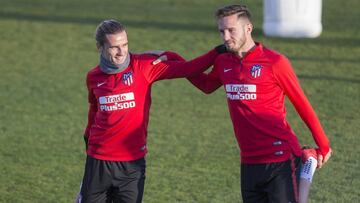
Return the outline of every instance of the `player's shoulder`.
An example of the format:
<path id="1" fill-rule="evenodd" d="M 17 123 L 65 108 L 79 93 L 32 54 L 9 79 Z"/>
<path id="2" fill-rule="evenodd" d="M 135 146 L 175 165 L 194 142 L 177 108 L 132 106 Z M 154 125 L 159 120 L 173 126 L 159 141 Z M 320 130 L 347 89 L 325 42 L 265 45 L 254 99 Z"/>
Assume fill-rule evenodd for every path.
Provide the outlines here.
<path id="1" fill-rule="evenodd" d="M 152 54 L 143 53 L 141 54 L 131 54 L 132 60 L 136 61 L 137 62 L 153 61 L 154 60 L 158 57 L 157 56 Z"/>
<path id="2" fill-rule="evenodd" d="M 134 59 L 140 61 L 152 61 L 158 58 L 160 56 L 152 54 L 145 53 L 143 54 L 132 54 L 134 55 Z M 165 51 L 160 55 L 165 55 L 170 59 L 185 60 L 178 54 L 174 52 L 170 51 Z"/>
<path id="3" fill-rule="evenodd" d="M 131 66 L 132 64 L 133 68 L 137 68 L 141 67 L 143 68 L 151 65 L 152 62 L 157 59 L 157 57 L 156 55 L 148 54 L 140 53 L 142 54 L 135 53 L 131 53 L 130 57 L 131 59 Z"/>
<path id="4" fill-rule="evenodd" d="M 269 48 L 264 47 L 263 49 L 263 53 L 268 62 L 269 65 L 270 63 L 270 66 L 274 73 L 284 73 L 293 68 L 290 62 L 287 57 L 279 52 Z"/>
<path id="5" fill-rule="evenodd" d="M 287 57 L 279 52 L 269 48 L 265 47 L 263 47 L 263 53 L 266 58 L 272 63 L 275 64 L 283 61 L 287 61 L 288 60 Z"/>
<path id="6" fill-rule="evenodd" d="M 95 83 L 100 80 L 104 80 L 110 75 L 105 73 L 100 69 L 100 65 L 98 65 L 94 67 L 88 71 L 86 75 L 86 79 L 88 83 Z"/>
<path id="7" fill-rule="evenodd" d="M 102 72 L 99 65 L 98 65 L 94 67 L 87 72 L 86 77 L 86 83 L 87 83 L 89 87 L 96 83 L 97 81 L 102 79 L 102 78 L 106 77 L 106 74 Z"/>
<path id="8" fill-rule="evenodd" d="M 95 77 L 100 74 L 102 74 L 102 71 L 100 70 L 100 66 L 98 65 L 92 68 L 87 72 L 87 76 L 88 78 L 91 77 Z"/>

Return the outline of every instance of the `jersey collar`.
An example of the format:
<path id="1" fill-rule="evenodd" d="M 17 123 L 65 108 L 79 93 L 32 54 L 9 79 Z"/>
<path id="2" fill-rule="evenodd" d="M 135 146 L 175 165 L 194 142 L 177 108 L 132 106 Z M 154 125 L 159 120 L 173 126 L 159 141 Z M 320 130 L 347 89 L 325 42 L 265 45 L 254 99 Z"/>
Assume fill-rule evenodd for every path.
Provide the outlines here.
<path id="1" fill-rule="evenodd" d="M 263 52 L 263 45 L 261 43 L 257 42 L 255 42 L 256 47 L 248 52 L 247 53 L 243 58 L 242 60 L 248 60 L 253 58 L 257 56 L 261 53 Z"/>

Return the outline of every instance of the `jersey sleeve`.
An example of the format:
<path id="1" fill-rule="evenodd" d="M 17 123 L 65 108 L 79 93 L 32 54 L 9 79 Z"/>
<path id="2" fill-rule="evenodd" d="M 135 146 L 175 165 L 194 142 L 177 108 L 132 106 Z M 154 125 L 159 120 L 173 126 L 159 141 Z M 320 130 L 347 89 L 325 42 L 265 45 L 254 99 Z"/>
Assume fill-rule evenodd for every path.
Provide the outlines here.
<path id="1" fill-rule="evenodd" d="M 84 134 L 84 136 L 88 138 L 89 136 L 90 127 L 91 127 L 95 120 L 95 117 L 97 109 L 97 103 L 96 98 L 92 91 L 90 84 L 90 82 L 89 75 L 87 75 L 86 83 L 88 91 L 88 100 L 89 104 L 88 117 L 88 121 Z"/>
<path id="2" fill-rule="evenodd" d="M 221 86 L 222 86 L 222 83 L 220 79 L 219 78 L 218 69 L 219 65 L 216 60 L 214 66 L 214 68 L 208 74 L 206 73 L 201 73 L 195 76 L 190 77 L 186 78 L 196 87 L 203 92 L 207 94 L 209 94 L 213 92 Z"/>
<path id="3" fill-rule="evenodd" d="M 215 49 L 213 49 L 205 54 L 198 57 L 189 61 L 185 61 L 182 57 L 172 52 L 164 52 L 168 58 L 168 60 L 159 63 L 155 65 L 150 64 L 153 61 L 148 61 L 143 71 L 146 78 L 150 83 L 154 82 L 158 80 L 187 77 L 192 76 L 200 73 L 204 71 L 213 65 L 215 59 L 218 54 Z"/>
<path id="4" fill-rule="evenodd" d="M 280 86 L 288 97 L 294 106 L 296 110 L 302 119 L 310 130 L 315 141 L 321 153 L 325 157 L 330 149 L 330 143 L 324 131 L 316 114 L 307 98 L 304 93 L 288 59 L 283 56 L 282 55 L 278 61 L 274 64 L 273 71 L 274 75 L 278 82 Z"/>

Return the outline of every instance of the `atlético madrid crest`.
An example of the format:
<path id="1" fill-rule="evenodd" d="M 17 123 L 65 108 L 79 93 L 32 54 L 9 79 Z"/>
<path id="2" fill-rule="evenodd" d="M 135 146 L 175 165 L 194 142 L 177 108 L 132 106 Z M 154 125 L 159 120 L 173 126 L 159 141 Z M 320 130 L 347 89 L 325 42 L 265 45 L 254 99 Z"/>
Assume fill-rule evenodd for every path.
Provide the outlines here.
<path id="1" fill-rule="evenodd" d="M 132 77 L 133 73 L 131 72 L 126 72 L 128 73 L 124 73 L 122 77 L 122 79 L 123 83 L 129 86 L 134 82 L 133 79 L 133 75 Z"/>
<path id="2" fill-rule="evenodd" d="M 262 67 L 261 65 L 253 65 L 251 69 L 251 73 L 252 77 L 256 78 L 260 76 L 261 75 L 261 71 Z"/>

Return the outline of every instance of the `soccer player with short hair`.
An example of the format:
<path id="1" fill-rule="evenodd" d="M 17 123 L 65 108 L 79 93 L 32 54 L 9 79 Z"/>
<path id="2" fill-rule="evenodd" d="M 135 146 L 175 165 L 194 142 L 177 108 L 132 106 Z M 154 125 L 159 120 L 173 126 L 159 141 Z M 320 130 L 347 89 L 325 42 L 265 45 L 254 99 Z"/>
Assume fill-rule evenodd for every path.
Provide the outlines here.
<path id="1" fill-rule="evenodd" d="M 286 119 L 286 112 L 284 103 L 285 95 L 289 98 L 299 115 L 309 128 L 318 147 L 317 152 L 318 167 L 322 166 L 329 158 L 331 154 L 330 143 L 313 109 L 300 86 L 299 82 L 288 59 L 283 55 L 265 47 L 260 43 L 254 42 L 251 35 L 253 28 L 250 11 L 243 5 L 229 5 L 217 10 L 216 14 L 218 27 L 221 37 L 229 52 L 219 55 L 216 59 L 212 71 L 208 74 L 203 73 L 195 77 L 188 78 L 192 84 L 207 94 L 211 93 L 223 85 L 225 90 L 230 114 L 232 120 L 236 138 L 241 151 L 241 186 L 242 198 L 245 203 L 278 202 L 298 202 L 298 184 L 296 175 L 302 154 L 301 148 L 297 138 Z"/>
<path id="2" fill-rule="evenodd" d="M 142 201 L 145 177 L 145 156 L 147 152 L 146 140 L 151 100 L 151 87 L 153 83 L 159 80 L 193 76 L 202 72 L 212 65 L 218 53 L 223 51 L 223 47 L 219 46 L 205 54 L 186 63 L 178 54 L 170 52 L 163 53 L 169 61 L 152 64 L 156 56 L 148 54 L 134 54 L 129 52 L 128 45 L 127 32 L 122 24 L 114 20 L 105 20 L 99 24 L 96 30 L 96 43 L 100 56 L 100 63 L 88 72 L 86 82 L 88 90 L 89 111 L 88 116 L 88 124 L 86 128 L 84 137 L 87 148 L 87 156 L 84 175 L 79 196 L 77 201 L 84 202 L 114 202 L 137 203 Z"/>

